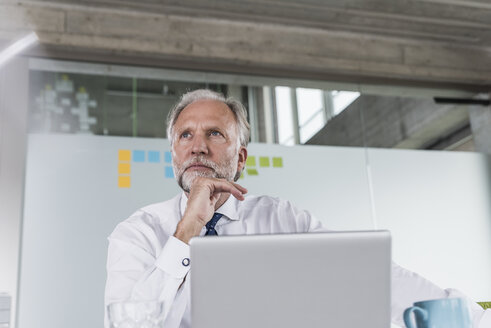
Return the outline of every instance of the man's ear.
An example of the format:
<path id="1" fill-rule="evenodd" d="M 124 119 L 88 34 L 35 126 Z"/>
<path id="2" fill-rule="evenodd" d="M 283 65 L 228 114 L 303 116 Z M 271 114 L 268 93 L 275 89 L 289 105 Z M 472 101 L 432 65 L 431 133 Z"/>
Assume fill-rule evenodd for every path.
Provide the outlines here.
<path id="1" fill-rule="evenodd" d="M 239 154 L 238 159 L 237 172 L 242 172 L 243 168 L 244 169 L 246 162 L 248 153 L 246 147 L 242 146 L 240 146 L 238 156 Z"/>

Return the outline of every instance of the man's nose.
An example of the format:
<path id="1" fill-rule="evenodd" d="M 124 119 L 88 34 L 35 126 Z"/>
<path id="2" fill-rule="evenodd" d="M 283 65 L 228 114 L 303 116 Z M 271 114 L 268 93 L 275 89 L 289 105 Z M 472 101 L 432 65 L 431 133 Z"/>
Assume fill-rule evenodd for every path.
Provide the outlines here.
<path id="1" fill-rule="evenodd" d="M 208 153 L 208 149 L 205 137 L 199 135 L 195 135 L 193 139 L 192 149 L 191 150 L 193 154 L 206 154 Z"/>

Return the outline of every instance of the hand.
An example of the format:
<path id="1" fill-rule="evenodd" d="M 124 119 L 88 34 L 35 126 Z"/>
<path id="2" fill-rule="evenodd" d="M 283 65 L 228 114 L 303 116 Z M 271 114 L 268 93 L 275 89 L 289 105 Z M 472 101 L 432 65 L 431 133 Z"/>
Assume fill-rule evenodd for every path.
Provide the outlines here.
<path id="1" fill-rule="evenodd" d="M 187 207 L 181 220 L 178 225 L 174 236 L 187 244 L 191 238 L 199 235 L 201 230 L 212 217 L 216 209 L 222 205 L 228 198 L 231 194 L 239 200 L 244 200 L 244 194 L 247 193 L 247 189 L 233 182 L 222 179 L 202 177 L 198 177 L 193 181 L 188 198 Z"/>

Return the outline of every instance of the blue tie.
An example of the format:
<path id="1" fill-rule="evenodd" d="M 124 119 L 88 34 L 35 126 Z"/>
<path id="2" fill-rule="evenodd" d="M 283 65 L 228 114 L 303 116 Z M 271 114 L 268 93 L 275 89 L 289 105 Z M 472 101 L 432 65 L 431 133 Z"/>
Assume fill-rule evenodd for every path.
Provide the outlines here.
<path id="1" fill-rule="evenodd" d="M 218 221 L 223 215 L 224 214 L 216 213 L 215 213 L 212 218 L 206 225 L 207 230 L 205 234 L 205 236 L 208 235 L 218 235 L 216 229 L 215 231 L 215 227 Z"/>

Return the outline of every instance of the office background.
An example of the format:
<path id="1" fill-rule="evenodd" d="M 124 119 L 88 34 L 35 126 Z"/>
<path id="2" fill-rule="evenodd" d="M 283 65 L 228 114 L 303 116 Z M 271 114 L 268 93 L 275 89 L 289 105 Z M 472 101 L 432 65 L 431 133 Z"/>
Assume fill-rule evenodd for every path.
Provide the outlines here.
<path id="1" fill-rule="evenodd" d="M 67 279 L 85 271 L 94 288 L 103 286 L 104 238 L 114 225 L 143 204 L 164 199 L 177 192 L 166 164 L 165 115 L 182 91 L 206 86 L 236 97 L 247 104 L 253 132 L 251 150 L 256 162 L 249 162 L 242 181 L 254 194 L 266 193 L 286 198 L 309 210 L 334 229 L 390 228 L 394 235 L 394 259 L 445 287 L 458 287 L 477 300 L 491 300 L 490 273 L 491 219 L 490 190 L 491 116 L 489 104 L 490 76 L 490 6 L 482 1 L 327 1 L 282 1 L 182 1 L 178 2 L 130 1 L 7 1 L 0 3 L 0 50 L 34 30 L 40 42 L 0 67 L 0 218 L 0 290 L 13 296 L 12 313 L 17 313 L 20 328 L 31 310 L 63 301 L 70 313 L 80 313 L 82 305 L 99 309 L 101 290 L 89 289 L 83 302 L 69 287 L 54 293 L 56 273 Z M 91 250 L 71 242 L 70 234 L 93 238 Z M 79 225 L 78 212 L 84 213 L 89 226 Z M 63 280 L 65 286 L 82 287 L 78 281 Z M 311 192 L 287 187 L 303 183 Z M 79 210 L 67 219 L 68 206 Z M 99 321 L 99 313 L 91 312 L 89 320 Z M 119 150 L 130 150 L 129 154 L 119 160 Z M 72 252 L 82 257 L 70 263 Z M 55 267 L 54 253 L 62 263 Z M 45 320 L 55 320 L 45 310 Z"/>

